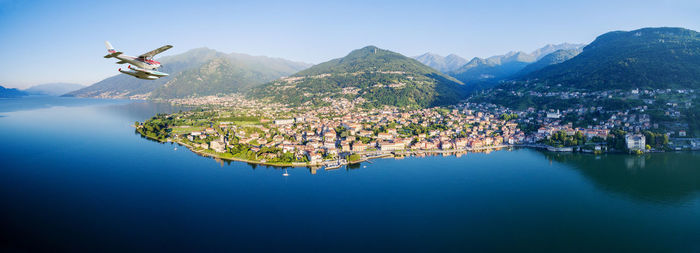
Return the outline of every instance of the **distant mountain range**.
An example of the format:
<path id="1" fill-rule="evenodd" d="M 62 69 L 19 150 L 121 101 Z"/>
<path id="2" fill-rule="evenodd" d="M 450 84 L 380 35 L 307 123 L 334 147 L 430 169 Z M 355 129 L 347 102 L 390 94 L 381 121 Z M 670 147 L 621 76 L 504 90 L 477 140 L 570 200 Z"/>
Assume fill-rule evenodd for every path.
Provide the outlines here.
<path id="1" fill-rule="evenodd" d="M 413 107 L 425 107 L 455 103 L 464 97 L 462 84 L 457 80 L 434 69 L 422 64 L 416 60 L 391 51 L 378 48 L 374 46 L 368 46 L 351 52 L 347 56 L 319 64 L 298 73 L 288 78 L 280 79 L 252 89 L 249 94 L 258 98 L 270 98 L 276 101 L 294 104 L 300 104 L 309 102 L 322 103 L 324 98 L 346 98 L 351 100 L 358 99 L 366 100 L 368 104 L 377 106 L 386 105 Z"/>
<path id="2" fill-rule="evenodd" d="M 0 98 L 14 98 L 27 96 L 31 95 L 52 96 L 59 96 L 71 91 L 73 91 L 85 87 L 85 86 L 79 84 L 67 83 L 47 83 L 33 86 L 27 89 L 21 90 L 14 88 L 7 88 L 0 86 Z"/>
<path id="3" fill-rule="evenodd" d="M 530 53 L 512 51 L 506 54 L 489 57 L 484 59 L 476 57 L 469 61 L 456 55 L 452 54 L 447 57 L 443 57 L 437 54 L 427 53 L 414 58 L 422 63 L 452 76 L 466 84 L 478 83 L 487 81 L 491 82 L 495 82 L 509 78 L 518 73 L 527 66 L 534 63 L 546 56 L 559 50 L 578 50 L 584 46 L 584 44 L 577 44 L 563 43 L 558 45 L 549 44 Z M 527 71 L 532 71 L 538 69 L 544 64 L 557 62 L 550 58 L 537 64 Z M 562 56 L 554 57 L 560 59 Z"/>
<path id="4" fill-rule="evenodd" d="M 445 57 L 437 54 L 429 53 L 425 53 L 425 54 L 418 56 L 413 57 L 413 58 L 426 65 L 431 67 L 444 73 L 448 73 L 453 71 L 467 64 L 467 60 L 455 54 L 451 54 Z"/>
<path id="5" fill-rule="evenodd" d="M 575 48 L 573 49 L 560 49 L 544 56 L 535 62 L 527 65 L 516 73 L 510 76 L 510 78 L 515 78 L 526 75 L 530 73 L 544 68 L 548 66 L 561 63 L 570 59 L 582 52 L 582 48 Z"/>
<path id="6" fill-rule="evenodd" d="M 145 80 L 137 79 L 127 75 L 119 74 L 101 81 L 85 88 L 66 94 L 66 96 L 85 97 L 121 98 L 175 98 L 210 95 L 243 91 L 251 87 L 285 76 L 295 73 L 310 66 L 310 64 L 290 61 L 278 58 L 271 58 L 263 56 L 254 56 L 233 53 L 227 54 L 206 48 L 199 48 L 177 55 L 160 58 L 163 66 L 159 71 L 169 73 L 169 76 L 155 80 Z"/>
<path id="7" fill-rule="evenodd" d="M 484 81 L 482 80 L 496 81 L 504 79 L 519 71 L 537 59 L 533 56 L 523 52 L 509 52 L 508 54 L 490 57 L 485 59 L 475 57 L 465 65 L 454 71 L 449 73 L 450 75 L 467 84 L 469 84 L 475 81 Z"/>
<path id="8" fill-rule="evenodd" d="M 538 60 L 550 54 L 560 50 L 579 50 L 583 48 L 586 44 L 585 44 L 560 43 L 562 44 L 551 44 L 545 45 L 545 46 L 530 53 L 532 55 Z"/>
<path id="9" fill-rule="evenodd" d="M 22 97 L 28 95 L 28 93 L 17 89 L 15 88 L 6 88 L 2 86 L 0 86 L 0 98 L 13 98 Z"/>
<path id="10" fill-rule="evenodd" d="M 49 83 L 45 84 L 36 85 L 24 90 L 28 93 L 32 95 L 39 95 L 58 96 L 80 89 L 85 88 L 85 86 L 80 84 L 68 83 Z"/>

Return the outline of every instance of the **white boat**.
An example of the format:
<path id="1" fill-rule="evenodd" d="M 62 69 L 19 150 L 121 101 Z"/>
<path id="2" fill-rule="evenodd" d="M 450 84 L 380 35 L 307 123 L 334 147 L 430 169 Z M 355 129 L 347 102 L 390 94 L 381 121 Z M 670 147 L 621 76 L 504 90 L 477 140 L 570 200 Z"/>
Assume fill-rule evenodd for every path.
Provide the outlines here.
<path id="1" fill-rule="evenodd" d="M 288 171 L 287 173 L 287 169 L 285 169 L 285 171 L 282 175 L 285 177 L 289 176 Z"/>

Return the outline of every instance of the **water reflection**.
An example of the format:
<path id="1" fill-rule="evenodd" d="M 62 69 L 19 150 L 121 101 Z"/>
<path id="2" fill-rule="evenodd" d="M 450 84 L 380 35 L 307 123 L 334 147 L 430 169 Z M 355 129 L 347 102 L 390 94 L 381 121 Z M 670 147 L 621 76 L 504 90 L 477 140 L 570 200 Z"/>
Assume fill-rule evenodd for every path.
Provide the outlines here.
<path id="1" fill-rule="evenodd" d="M 541 152 L 545 157 L 551 161 L 559 162 L 579 172 L 599 188 L 611 192 L 628 196 L 634 199 L 661 203 L 676 204 L 684 203 L 696 196 L 700 190 L 700 153 L 659 153 L 636 156 L 617 154 L 601 155 Z"/>
<path id="2" fill-rule="evenodd" d="M 0 112 L 8 112 L 32 110 L 47 108 L 59 106 L 66 107 L 72 107 L 93 105 L 106 104 L 126 104 L 132 102 L 128 100 L 108 99 L 75 98 L 69 97 L 34 96 L 18 98 L 8 98 L 0 99 Z"/>
<path id="3" fill-rule="evenodd" d="M 169 103 L 146 101 L 136 101 L 129 103 L 124 103 L 116 104 L 100 107 L 96 107 L 98 111 L 111 115 L 118 116 L 124 118 L 144 120 L 148 119 L 159 113 L 172 113 L 180 111 L 185 111 L 191 109 L 191 107 L 173 105 Z"/>

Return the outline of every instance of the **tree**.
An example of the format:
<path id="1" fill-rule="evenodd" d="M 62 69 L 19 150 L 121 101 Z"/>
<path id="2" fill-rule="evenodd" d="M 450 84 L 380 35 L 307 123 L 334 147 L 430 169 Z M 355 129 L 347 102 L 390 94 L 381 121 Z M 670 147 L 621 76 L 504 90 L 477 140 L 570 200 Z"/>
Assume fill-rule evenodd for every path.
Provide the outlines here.
<path id="1" fill-rule="evenodd" d="M 352 154 L 347 158 L 349 162 L 353 162 L 357 161 L 361 159 L 361 156 L 358 154 Z"/>

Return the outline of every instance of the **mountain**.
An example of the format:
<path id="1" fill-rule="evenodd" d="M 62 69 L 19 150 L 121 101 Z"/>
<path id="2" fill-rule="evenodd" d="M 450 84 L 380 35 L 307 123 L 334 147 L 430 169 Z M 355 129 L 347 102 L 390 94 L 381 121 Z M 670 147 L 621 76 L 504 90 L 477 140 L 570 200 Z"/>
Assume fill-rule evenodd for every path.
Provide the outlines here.
<path id="1" fill-rule="evenodd" d="M 24 96 L 28 95 L 26 92 L 19 90 L 15 88 L 6 88 L 2 86 L 0 86 L 0 98 L 15 98 Z"/>
<path id="2" fill-rule="evenodd" d="M 490 57 L 485 59 L 475 57 L 465 65 L 450 73 L 450 75 L 467 84 L 474 82 L 487 81 L 496 81 L 504 79 L 519 71 L 529 64 L 535 61 L 535 57 L 529 54 L 522 52 L 509 52 L 508 54 Z"/>
<path id="3" fill-rule="evenodd" d="M 550 65 L 558 64 L 568 60 L 574 57 L 583 51 L 581 49 L 561 49 L 551 53 L 541 58 L 537 61 L 526 66 L 511 77 L 516 77 L 523 76 L 546 67 Z"/>
<path id="4" fill-rule="evenodd" d="M 519 80 L 528 80 L 539 83 L 550 84 L 561 84 L 563 88 L 570 88 L 588 90 L 624 89 L 635 88 L 700 88 L 700 35 L 696 31 L 680 28 L 647 28 L 631 31 L 617 31 L 606 33 L 598 37 L 579 54 L 571 59 L 558 64 L 551 65 L 524 76 Z"/>
<path id="5" fill-rule="evenodd" d="M 48 83 L 44 84 L 36 85 L 24 90 L 28 93 L 32 95 L 38 95 L 59 96 L 65 94 L 69 92 L 75 91 L 85 87 L 84 85 L 71 83 Z"/>
<path id="6" fill-rule="evenodd" d="M 578 50 L 582 49 L 585 45 L 586 44 L 579 44 L 564 43 L 560 44 L 549 44 L 530 53 L 532 55 L 538 60 L 550 54 L 560 50 Z"/>
<path id="7" fill-rule="evenodd" d="M 110 77 L 85 88 L 67 94 L 64 96 L 89 97 L 109 97 L 113 98 L 146 97 L 149 93 L 172 79 L 178 72 L 204 64 L 206 62 L 218 57 L 224 57 L 226 54 L 207 48 L 197 48 L 178 55 L 163 57 L 159 61 L 163 64 L 159 71 L 171 74 L 165 77 L 154 80 L 146 80 L 138 79 L 128 75 L 120 74 Z"/>
<path id="8" fill-rule="evenodd" d="M 510 52 L 504 55 L 500 55 L 494 56 L 484 59 L 476 57 L 466 64 L 459 68 L 450 72 L 450 75 L 467 84 L 477 84 L 492 83 L 491 86 L 495 83 L 502 80 L 508 79 L 532 63 L 534 63 L 545 56 L 559 50 L 580 49 L 584 44 L 577 44 L 563 43 L 561 44 L 549 44 L 530 53 L 526 53 L 521 51 L 517 52 Z"/>
<path id="9" fill-rule="evenodd" d="M 446 57 L 439 55 L 431 53 L 426 53 L 419 56 L 412 57 L 415 59 L 424 64 L 440 71 L 446 73 L 453 71 L 466 64 L 467 60 L 461 57 L 454 54 L 451 54 Z"/>
<path id="10" fill-rule="evenodd" d="M 309 102 L 322 103 L 324 98 L 346 98 L 351 100 L 360 98 L 366 100 L 371 105 L 385 105 L 415 107 L 425 107 L 457 103 L 463 96 L 463 86 L 460 82 L 425 65 L 416 60 L 391 51 L 378 48 L 374 46 L 368 46 L 351 52 L 347 56 L 322 63 L 297 73 L 290 77 L 277 80 L 251 90 L 250 95 L 259 98 L 271 98 L 277 101 L 293 104 L 297 104 Z"/>
<path id="11" fill-rule="evenodd" d="M 151 98 L 178 98 L 190 96 L 199 96 L 214 95 L 220 93 L 232 93 L 245 91 L 252 87 L 292 74 L 309 66 L 306 64 L 293 62 L 277 58 L 270 58 L 262 56 L 254 56 L 233 53 L 223 57 L 216 58 L 203 64 L 199 67 L 188 69 L 177 74 L 169 81 L 162 86 L 153 91 Z"/>
<path id="12" fill-rule="evenodd" d="M 90 86 L 67 94 L 67 96 L 88 97 L 135 98 L 171 98 L 234 92 L 284 76 L 294 73 L 309 66 L 309 64 L 294 62 L 282 59 L 240 54 L 227 54 L 206 48 L 197 48 L 178 55 L 164 57 L 160 59 L 162 66 L 159 71 L 169 73 L 169 76 L 154 80 L 142 80 L 127 75 L 119 74 L 101 81 Z"/>

